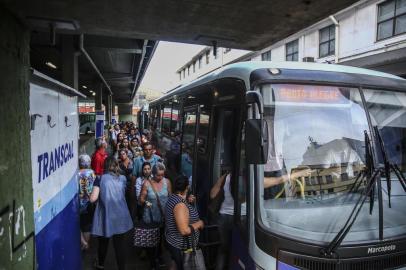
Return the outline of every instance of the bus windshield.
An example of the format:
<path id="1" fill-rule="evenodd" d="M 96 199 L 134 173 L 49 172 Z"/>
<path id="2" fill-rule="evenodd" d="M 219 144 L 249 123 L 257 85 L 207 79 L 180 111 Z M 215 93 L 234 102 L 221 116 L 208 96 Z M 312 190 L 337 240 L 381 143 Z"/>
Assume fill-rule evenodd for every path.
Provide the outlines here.
<path id="1" fill-rule="evenodd" d="M 261 221 L 271 231 L 290 238 L 311 242 L 326 243 L 330 242 L 343 226 L 366 185 L 366 179 L 361 177 L 366 169 L 365 134 L 371 136 L 366 113 L 358 88 L 332 86 L 285 84 L 266 84 L 259 87 L 264 100 L 264 119 L 268 122 L 270 146 L 267 163 L 264 167 L 260 187 L 261 208 L 260 215 Z M 368 199 L 343 243 L 371 241 L 379 240 L 379 213 L 377 205 L 370 215 L 370 200 L 377 200 L 377 195 Z M 388 197 L 384 189 L 384 237 L 397 237 L 406 232 L 406 196 L 392 196 L 392 207 L 388 208 Z M 406 123 L 406 103 L 398 102 L 394 108 L 391 102 L 368 92 L 366 96 L 368 107 L 371 107 L 371 114 L 381 115 L 385 119 L 389 113 L 393 122 Z M 398 138 L 397 146 L 401 144 L 399 138 L 406 138 L 406 130 L 399 123 L 394 130 L 388 131 L 390 139 Z M 392 184 L 393 194 L 400 195 L 401 185 Z M 395 160 L 402 159 L 406 153 L 401 147 L 396 155 Z M 387 104 L 375 104 L 374 99 Z M 381 121 L 379 116 L 374 116 L 375 121 Z M 384 108 L 387 112 L 382 115 Z"/>

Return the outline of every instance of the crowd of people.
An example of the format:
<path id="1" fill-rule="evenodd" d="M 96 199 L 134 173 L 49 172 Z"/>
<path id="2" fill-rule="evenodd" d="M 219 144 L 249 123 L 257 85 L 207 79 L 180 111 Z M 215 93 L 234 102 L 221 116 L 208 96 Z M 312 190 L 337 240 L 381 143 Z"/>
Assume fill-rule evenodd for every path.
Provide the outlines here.
<path id="1" fill-rule="evenodd" d="M 81 243 L 83 251 L 89 249 L 91 239 L 97 239 L 97 256 L 94 263 L 95 269 L 104 269 L 105 261 L 110 240 L 112 239 L 118 269 L 126 269 L 127 259 L 131 237 L 144 237 L 132 233 L 137 224 L 153 224 L 158 226 L 159 238 L 154 246 L 150 246 L 138 249 L 138 255 L 146 254 L 151 269 L 158 269 L 166 264 L 161 256 L 165 248 L 171 256 L 172 262 L 166 262 L 168 269 L 184 269 L 182 256 L 186 248 L 183 244 L 191 242 L 196 246 L 199 238 L 199 230 L 203 229 L 204 225 L 194 205 L 195 197 L 189 193 L 189 178 L 181 175 L 175 179 L 166 179 L 166 170 L 163 160 L 156 148 L 151 142 L 151 133 L 147 130 L 139 130 L 131 121 L 114 125 L 109 131 L 108 135 L 95 140 L 96 151 L 91 156 L 84 154 L 79 156 L 79 185 Z"/>

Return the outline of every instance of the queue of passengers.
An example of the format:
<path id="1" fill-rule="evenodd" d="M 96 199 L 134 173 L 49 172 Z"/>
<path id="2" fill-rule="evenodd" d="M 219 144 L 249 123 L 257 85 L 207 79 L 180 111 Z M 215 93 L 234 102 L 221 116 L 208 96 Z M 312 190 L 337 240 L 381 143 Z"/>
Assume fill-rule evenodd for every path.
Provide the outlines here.
<path id="1" fill-rule="evenodd" d="M 126 269 L 127 255 L 129 251 L 129 233 L 138 239 L 134 239 L 134 243 L 142 241 L 145 236 L 133 233 L 139 224 L 158 224 L 159 238 L 154 246 L 149 246 L 145 248 L 151 269 L 158 269 L 163 266 L 162 253 L 164 246 L 170 253 L 172 261 L 168 269 L 184 269 L 184 258 L 185 242 L 198 246 L 199 230 L 203 229 L 204 225 L 198 214 L 194 202 L 194 195 L 187 196 L 189 188 L 189 179 L 183 176 L 179 177 L 172 182 L 164 176 L 166 169 L 162 159 L 157 152 L 151 142 L 151 134 L 147 131 L 139 131 L 132 122 L 117 124 L 109 131 L 108 139 L 102 138 L 96 138 L 96 149 L 91 158 L 86 154 L 79 157 L 80 223 L 82 250 L 89 249 L 91 235 L 98 239 L 97 258 L 94 265 L 95 269 L 104 269 L 104 265 L 110 240 L 112 239 L 118 269 Z"/>

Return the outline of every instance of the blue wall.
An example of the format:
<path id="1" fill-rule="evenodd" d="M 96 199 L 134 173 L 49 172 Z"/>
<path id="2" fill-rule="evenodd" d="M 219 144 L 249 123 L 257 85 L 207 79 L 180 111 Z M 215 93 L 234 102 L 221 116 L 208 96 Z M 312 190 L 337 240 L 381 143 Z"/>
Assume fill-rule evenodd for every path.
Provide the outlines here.
<path id="1" fill-rule="evenodd" d="M 63 269 L 72 270 L 81 269 L 80 229 L 79 225 L 78 204 L 78 196 L 76 195 L 61 212 L 56 215 L 36 236 L 36 253 L 38 270 L 55 269 Z"/>

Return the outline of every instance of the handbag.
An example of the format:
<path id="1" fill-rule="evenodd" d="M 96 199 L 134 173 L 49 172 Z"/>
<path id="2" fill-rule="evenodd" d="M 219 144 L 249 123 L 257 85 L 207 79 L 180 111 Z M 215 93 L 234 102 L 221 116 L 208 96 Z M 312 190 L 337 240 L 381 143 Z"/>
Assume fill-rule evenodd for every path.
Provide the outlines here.
<path id="1" fill-rule="evenodd" d="M 137 222 L 134 227 L 134 246 L 139 247 L 155 247 L 159 245 L 161 235 L 160 235 L 164 222 L 164 217 L 163 212 L 160 201 L 158 195 L 149 179 L 147 180 L 150 184 L 153 191 L 154 191 L 161 214 L 161 222 L 156 222 L 146 223 L 143 221 Z M 150 220 L 153 221 L 152 210 L 148 207 L 144 207 L 144 212 L 149 210 Z"/>
<path id="2" fill-rule="evenodd" d="M 159 223 L 145 223 L 144 221 L 140 221 L 135 223 L 134 230 L 134 246 L 139 247 L 157 247 L 160 241 L 160 230 L 161 224 Z M 148 208 L 150 215 L 151 220 L 153 220 L 152 217 L 152 212 L 150 208 Z"/>
<path id="3" fill-rule="evenodd" d="M 195 236 L 195 232 L 193 228 L 194 227 L 189 226 L 192 232 L 192 234 L 190 238 L 190 245 L 189 246 L 189 241 L 186 240 L 187 244 L 187 249 L 183 251 L 183 269 L 186 270 L 206 270 L 206 268 L 203 254 L 202 250 L 197 248 L 194 243 Z M 189 237 L 186 236 L 185 239 L 188 239 Z"/>

